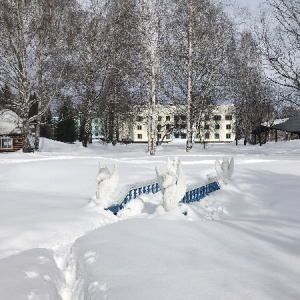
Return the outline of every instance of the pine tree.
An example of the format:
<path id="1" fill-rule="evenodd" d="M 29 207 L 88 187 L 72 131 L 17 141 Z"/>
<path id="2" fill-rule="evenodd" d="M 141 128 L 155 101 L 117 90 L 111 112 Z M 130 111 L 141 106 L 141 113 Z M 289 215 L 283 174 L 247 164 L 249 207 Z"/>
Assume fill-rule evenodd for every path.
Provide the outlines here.
<path id="1" fill-rule="evenodd" d="M 54 135 L 53 128 L 54 124 L 53 123 L 53 119 L 52 114 L 50 108 L 47 113 L 43 116 L 42 116 L 41 120 L 40 137 L 44 137 L 49 139 L 53 139 Z"/>
<path id="2" fill-rule="evenodd" d="M 59 109 L 59 117 L 57 123 L 55 127 L 55 139 L 62 142 L 68 143 L 72 143 L 76 141 L 77 134 L 76 131 L 76 123 L 74 119 L 74 109 L 72 108 L 72 104 L 70 99 L 65 99 L 62 103 L 61 107 Z"/>

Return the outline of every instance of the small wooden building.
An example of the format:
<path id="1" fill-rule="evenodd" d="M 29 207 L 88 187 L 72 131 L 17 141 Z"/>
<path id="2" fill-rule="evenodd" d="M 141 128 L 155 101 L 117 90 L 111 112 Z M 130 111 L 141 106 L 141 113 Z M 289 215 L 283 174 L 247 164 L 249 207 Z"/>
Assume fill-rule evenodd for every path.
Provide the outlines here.
<path id="1" fill-rule="evenodd" d="M 0 152 L 11 152 L 16 151 L 22 149 L 23 143 L 23 138 L 21 133 L 20 122 L 19 117 L 13 112 L 9 110 L 5 110 L 0 112 Z"/>
<path id="2" fill-rule="evenodd" d="M 11 134 L 1 135 L 0 136 L 0 152 L 13 152 L 22 149 L 23 144 L 23 140 L 22 135 L 21 135 L 17 133 L 9 133 Z"/>

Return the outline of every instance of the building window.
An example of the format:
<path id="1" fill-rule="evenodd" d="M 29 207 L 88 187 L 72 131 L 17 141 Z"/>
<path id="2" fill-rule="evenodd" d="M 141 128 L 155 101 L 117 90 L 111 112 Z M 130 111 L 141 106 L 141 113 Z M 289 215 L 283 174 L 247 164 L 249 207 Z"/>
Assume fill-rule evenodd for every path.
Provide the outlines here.
<path id="1" fill-rule="evenodd" d="M 170 121 L 170 116 L 166 116 L 166 121 Z"/>
<path id="2" fill-rule="evenodd" d="M 225 120 L 232 120 L 232 115 L 225 115 Z"/>
<path id="3" fill-rule="evenodd" d="M 137 116 L 136 119 L 139 123 L 140 122 L 143 120 L 143 117 L 141 116 Z"/>
<path id="4" fill-rule="evenodd" d="M 231 134 L 227 133 L 226 135 L 226 139 L 231 139 Z"/>
<path id="5" fill-rule="evenodd" d="M 157 136 L 159 141 L 160 139 L 161 141 L 161 134 L 159 134 Z"/>
<path id="6" fill-rule="evenodd" d="M 171 128 L 171 125 L 169 124 L 166 125 L 166 129 L 168 132 Z"/>
<path id="7" fill-rule="evenodd" d="M 12 138 L 4 137 L 0 137 L 0 148 L 3 149 L 12 149 L 13 147 L 13 140 Z"/>
<path id="8" fill-rule="evenodd" d="M 142 125 L 137 125 L 137 130 L 142 130 Z"/>
<path id="9" fill-rule="evenodd" d="M 209 139 L 210 138 L 210 134 L 209 133 L 205 133 L 205 137 L 204 135 L 205 139 Z"/>
<path id="10" fill-rule="evenodd" d="M 162 119 L 162 117 L 160 116 L 158 116 L 158 121 L 161 121 Z"/>
<path id="11" fill-rule="evenodd" d="M 217 133 L 214 134 L 215 139 L 219 139 L 219 134 Z"/>
<path id="12" fill-rule="evenodd" d="M 142 134 L 137 134 L 137 139 L 142 139 Z"/>
<path id="13" fill-rule="evenodd" d="M 216 124 L 215 127 L 216 130 L 220 129 L 220 124 Z"/>
<path id="14" fill-rule="evenodd" d="M 214 115 L 214 120 L 216 121 L 220 121 L 221 119 L 221 115 Z"/>
<path id="15" fill-rule="evenodd" d="M 205 124 L 204 127 L 205 130 L 208 130 L 209 129 L 209 125 L 207 124 Z"/>
<path id="16" fill-rule="evenodd" d="M 157 131 L 160 132 L 162 128 L 163 127 L 159 124 L 158 126 L 157 124 Z"/>
<path id="17" fill-rule="evenodd" d="M 231 128 L 231 124 L 226 124 L 226 129 L 230 130 Z"/>

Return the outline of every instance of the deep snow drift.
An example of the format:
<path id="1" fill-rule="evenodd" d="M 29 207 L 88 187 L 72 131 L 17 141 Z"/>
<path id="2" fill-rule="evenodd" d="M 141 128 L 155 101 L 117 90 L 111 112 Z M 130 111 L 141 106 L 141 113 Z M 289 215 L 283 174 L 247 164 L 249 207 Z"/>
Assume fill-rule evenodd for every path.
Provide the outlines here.
<path id="1" fill-rule="evenodd" d="M 146 145 L 118 145 L 114 147 L 96 143 L 86 150 L 78 144 L 70 145 L 42 139 L 42 151 L 38 153 L 22 153 L 0 154 L 0 298 L 4 300 L 19 299 L 62 299 L 66 300 L 89 299 L 278 299 L 300 299 L 300 145 L 299 141 L 272 143 L 259 147 L 228 144 L 212 144 L 205 150 L 197 144 L 191 153 L 186 153 L 182 144 L 160 145 L 156 157 L 149 157 L 146 152 Z M 230 182 L 222 185 L 221 189 L 195 204 L 182 205 L 170 212 L 165 212 L 162 205 L 162 194 L 144 195 L 128 204 L 126 208 L 116 216 L 90 201 L 96 192 L 98 167 L 100 163 L 112 170 L 115 163 L 118 167 L 120 176 L 118 188 L 112 196 L 117 196 L 125 185 L 139 181 L 155 178 L 155 167 L 165 170 L 167 157 L 179 156 L 187 183 L 204 180 L 207 174 L 214 173 L 215 160 L 234 157 L 235 163 L 235 172 Z"/>

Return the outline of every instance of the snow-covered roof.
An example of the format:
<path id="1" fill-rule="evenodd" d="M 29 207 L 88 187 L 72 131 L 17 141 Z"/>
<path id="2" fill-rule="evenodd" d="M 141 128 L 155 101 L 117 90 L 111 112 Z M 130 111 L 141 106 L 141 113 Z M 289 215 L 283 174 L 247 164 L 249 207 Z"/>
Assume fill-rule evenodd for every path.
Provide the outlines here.
<path id="1" fill-rule="evenodd" d="M 271 127 L 285 122 L 290 118 L 285 118 L 281 119 L 276 119 L 272 122 L 270 122 L 268 121 L 261 124 L 262 126 Z"/>
<path id="2" fill-rule="evenodd" d="M 274 125 L 273 128 L 276 129 L 285 131 L 290 132 L 300 132 L 300 111 L 296 113 L 286 121 L 282 123 Z"/>
<path id="3" fill-rule="evenodd" d="M 3 110 L 1 111 L 0 112 L 0 135 L 14 134 L 18 134 L 21 133 L 20 124 L 21 123 L 20 119 L 17 114 L 10 110 Z"/>

